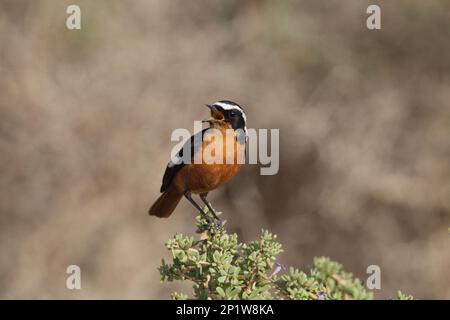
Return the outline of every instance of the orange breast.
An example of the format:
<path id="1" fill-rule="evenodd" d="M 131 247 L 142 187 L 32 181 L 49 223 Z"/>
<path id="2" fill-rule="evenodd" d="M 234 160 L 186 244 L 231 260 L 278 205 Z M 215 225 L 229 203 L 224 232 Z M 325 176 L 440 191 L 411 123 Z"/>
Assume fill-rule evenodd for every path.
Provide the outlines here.
<path id="1" fill-rule="evenodd" d="M 225 134 L 225 130 L 220 130 L 222 133 L 221 138 L 223 139 L 222 144 L 214 144 L 214 139 L 206 139 L 203 141 L 201 151 L 203 155 L 203 162 L 196 164 L 196 163 L 186 165 L 179 171 L 174 179 L 174 183 L 180 191 L 184 191 L 188 190 L 194 193 L 203 193 L 208 192 L 224 184 L 237 174 L 240 169 L 241 165 L 237 163 L 238 155 L 245 153 L 245 145 L 239 144 L 234 135 Z M 211 156 L 214 157 L 217 155 L 217 159 L 222 158 L 222 163 L 211 163 Z M 226 146 L 232 147 L 233 152 L 226 152 Z M 222 146 L 222 155 L 219 150 L 214 149 Z"/>
<path id="2" fill-rule="evenodd" d="M 184 191 L 189 190 L 194 193 L 204 193 L 213 190 L 227 182 L 239 171 L 240 165 L 236 164 L 232 165 L 228 164 L 189 164 L 182 168 L 175 178 L 175 184 Z"/>

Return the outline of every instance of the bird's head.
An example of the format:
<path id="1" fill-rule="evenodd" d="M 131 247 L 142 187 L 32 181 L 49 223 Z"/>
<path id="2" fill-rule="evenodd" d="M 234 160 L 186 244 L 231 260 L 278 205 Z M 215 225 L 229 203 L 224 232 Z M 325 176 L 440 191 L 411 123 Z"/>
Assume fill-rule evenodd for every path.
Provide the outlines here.
<path id="1" fill-rule="evenodd" d="M 211 110 L 211 117 L 203 121 L 211 124 L 218 123 L 229 123 L 231 127 L 235 130 L 240 129 L 247 133 L 246 122 L 246 116 L 241 106 L 234 102 L 226 100 L 222 100 L 215 103 L 211 105 L 209 104 L 205 105 Z"/>

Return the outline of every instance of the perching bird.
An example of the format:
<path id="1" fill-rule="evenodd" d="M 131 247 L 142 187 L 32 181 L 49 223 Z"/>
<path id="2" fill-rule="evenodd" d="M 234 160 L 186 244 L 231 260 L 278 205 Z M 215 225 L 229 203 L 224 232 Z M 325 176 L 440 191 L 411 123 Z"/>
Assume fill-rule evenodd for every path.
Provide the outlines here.
<path id="1" fill-rule="evenodd" d="M 199 194 L 201 199 L 213 215 L 216 223 L 220 226 L 220 221 L 207 197 L 209 192 L 228 182 L 240 169 L 242 161 L 238 161 L 238 155 L 245 154 L 245 148 L 247 132 L 246 123 L 246 116 L 242 108 L 238 104 L 231 101 L 222 100 L 210 105 L 206 105 L 211 111 L 211 118 L 202 121 L 210 124 L 209 128 L 204 129 L 191 137 L 173 159 L 168 164 L 165 171 L 160 191 L 163 193 L 150 208 L 149 215 L 166 218 L 170 216 L 183 196 L 211 223 L 211 219 L 192 198 L 192 193 Z M 220 137 L 223 146 L 222 163 L 213 163 L 207 161 L 203 158 L 200 163 L 194 162 L 196 155 L 204 155 L 204 151 L 216 137 Z M 190 161 L 183 161 L 183 150 L 191 150 Z M 208 136 L 212 131 L 219 134 L 212 138 Z M 233 146 L 233 152 L 227 151 L 227 146 Z M 211 151 L 212 156 L 220 150 Z"/>

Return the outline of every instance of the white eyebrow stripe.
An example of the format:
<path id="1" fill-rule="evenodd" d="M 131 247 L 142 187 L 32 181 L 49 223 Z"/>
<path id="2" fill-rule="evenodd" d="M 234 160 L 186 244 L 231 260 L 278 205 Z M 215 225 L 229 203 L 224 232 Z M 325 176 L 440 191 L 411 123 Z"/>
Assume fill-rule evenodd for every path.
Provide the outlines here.
<path id="1" fill-rule="evenodd" d="M 244 111 L 243 110 L 243 109 L 236 105 L 233 105 L 221 102 L 217 102 L 213 104 L 223 108 L 225 110 L 236 110 L 240 111 L 245 122 L 247 121 L 247 119 Z"/>
<path id="2" fill-rule="evenodd" d="M 213 104 L 221 107 L 225 110 L 238 110 L 242 112 L 243 114 L 243 110 L 238 106 L 225 103 L 220 102 L 217 102 Z"/>

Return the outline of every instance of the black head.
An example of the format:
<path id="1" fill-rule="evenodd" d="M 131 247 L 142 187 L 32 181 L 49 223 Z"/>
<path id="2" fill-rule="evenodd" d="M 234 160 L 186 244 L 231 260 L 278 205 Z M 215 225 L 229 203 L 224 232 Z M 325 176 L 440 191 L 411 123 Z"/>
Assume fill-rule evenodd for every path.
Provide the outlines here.
<path id="1" fill-rule="evenodd" d="M 222 100 L 214 103 L 213 105 L 207 105 L 211 110 L 211 115 L 215 118 L 219 118 L 223 117 L 223 120 L 229 123 L 234 130 L 240 129 L 245 132 L 247 131 L 246 124 L 246 116 L 241 106 L 234 102 L 226 100 Z"/>

